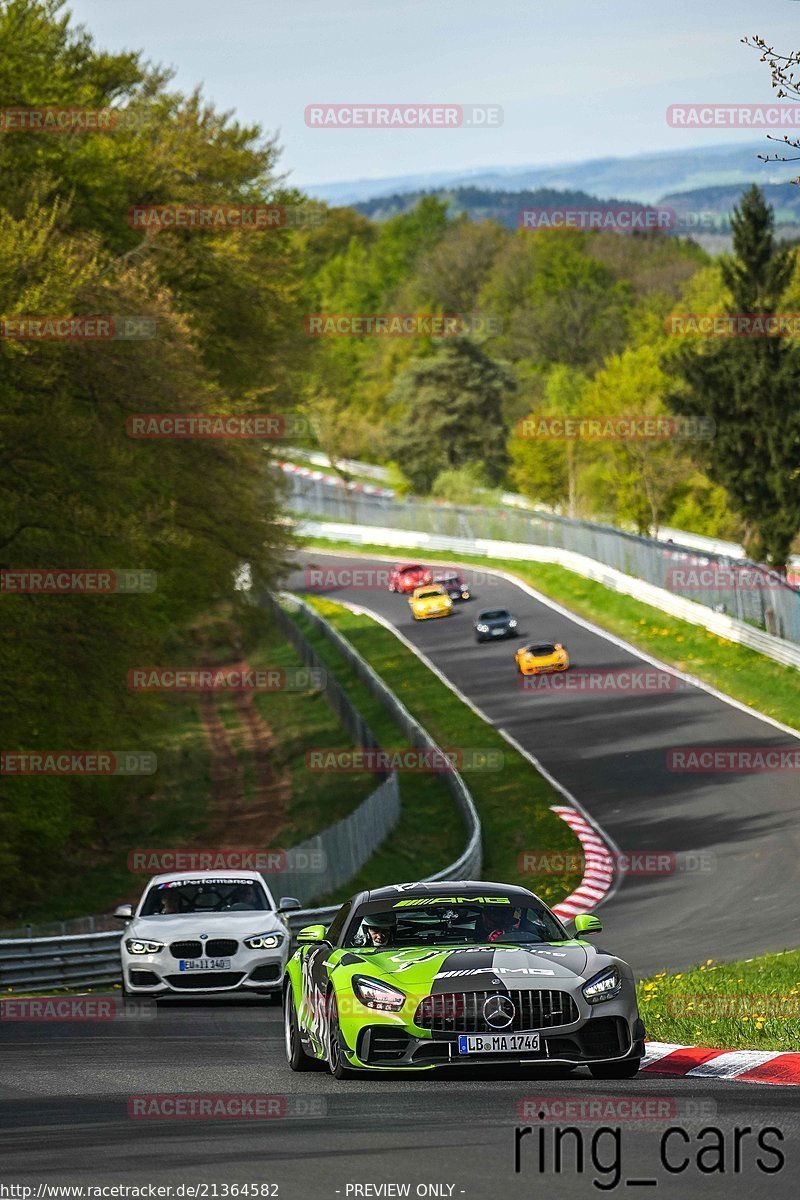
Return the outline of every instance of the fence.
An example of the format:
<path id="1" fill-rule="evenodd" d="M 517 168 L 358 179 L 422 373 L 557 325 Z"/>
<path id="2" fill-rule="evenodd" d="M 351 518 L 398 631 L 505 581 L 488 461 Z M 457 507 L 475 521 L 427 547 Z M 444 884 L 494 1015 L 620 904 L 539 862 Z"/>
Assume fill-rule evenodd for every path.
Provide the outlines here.
<path id="1" fill-rule="evenodd" d="M 35 990 L 66 987 L 84 987 L 120 982 L 119 942 L 123 933 L 113 918 L 102 916 L 61 923 L 61 935 L 49 937 L 33 936 L 32 926 L 26 927 L 25 936 L 0 938 L 0 988 Z M 401 809 L 397 774 L 384 774 L 381 784 L 349 816 L 294 848 L 293 852 L 322 850 L 325 872 L 314 876 L 313 886 L 307 872 L 276 872 L 268 878 L 274 894 L 293 894 L 305 902 L 318 894 L 333 891 L 351 879 L 396 823 Z M 415 747 L 438 750 L 437 745 L 349 642 L 298 597 L 286 596 L 283 601 L 292 605 L 340 652 L 354 672 L 383 705 Z M 381 748 L 371 731 L 300 629 L 270 594 L 259 597 L 292 642 L 305 665 L 325 671 L 327 697 L 355 742 L 363 748 Z M 431 881 L 479 876 L 481 868 L 481 826 L 471 795 L 457 771 L 440 772 L 463 818 L 467 832 L 467 847 L 455 862 L 427 878 Z M 286 914 L 293 932 L 309 923 L 328 923 L 339 905 L 305 909 Z M 85 925 L 90 931 L 70 935 L 65 933 L 67 925 Z M 94 932 L 98 924 L 118 926 L 116 932 Z"/>
<path id="2" fill-rule="evenodd" d="M 507 509 L 488 510 L 409 499 L 390 499 L 353 492 L 298 475 L 287 476 L 286 505 L 296 513 L 344 523 L 414 531 L 445 538 L 460 538 L 472 543 L 484 539 L 555 548 L 581 556 L 748 624 L 800 645 L 800 593 L 775 572 L 743 559 L 717 554 L 703 554 L 693 548 L 626 533 L 609 526 L 548 514 Z M 713 568 L 712 586 L 700 586 L 705 576 L 697 571 L 689 587 L 681 584 L 681 572 L 697 568 Z M 745 583 L 749 573 L 759 581 L 752 587 Z"/>

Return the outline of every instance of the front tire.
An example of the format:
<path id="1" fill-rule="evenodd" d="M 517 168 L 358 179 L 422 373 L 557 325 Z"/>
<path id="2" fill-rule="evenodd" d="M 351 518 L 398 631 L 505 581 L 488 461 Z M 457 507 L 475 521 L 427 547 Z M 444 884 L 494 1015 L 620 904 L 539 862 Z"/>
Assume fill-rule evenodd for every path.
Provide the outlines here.
<path id="1" fill-rule="evenodd" d="M 588 1066 L 590 1073 L 594 1079 L 626 1079 L 635 1077 L 639 1071 L 641 1063 L 640 1057 L 619 1062 L 593 1065 Z"/>
<path id="2" fill-rule="evenodd" d="M 338 1016 L 338 1008 L 335 993 L 331 992 L 328 997 L 327 1040 L 327 1059 L 329 1072 L 336 1080 L 344 1080 L 352 1077 L 353 1073 L 352 1069 L 348 1067 L 341 1048 L 340 1031 Z"/>
<path id="3" fill-rule="evenodd" d="M 298 1072 L 308 1071 L 313 1069 L 315 1062 L 303 1049 L 300 1037 L 294 1000 L 291 985 L 285 991 L 283 1003 L 284 1013 L 284 1028 L 285 1046 L 287 1062 L 291 1070 Z"/>

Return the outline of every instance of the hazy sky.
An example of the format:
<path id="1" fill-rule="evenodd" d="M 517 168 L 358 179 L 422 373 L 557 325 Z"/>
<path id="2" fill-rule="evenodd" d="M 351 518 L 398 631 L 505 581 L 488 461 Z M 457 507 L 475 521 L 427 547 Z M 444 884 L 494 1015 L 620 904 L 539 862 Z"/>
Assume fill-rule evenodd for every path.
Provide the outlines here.
<path id="1" fill-rule="evenodd" d="M 677 102 L 752 102 L 772 100 L 768 66 L 738 39 L 756 32 L 785 52 L 800 47 L 800 3 L 794 0 L 590 0 L 238 0 L 67 0 L 67 6 L 107 49 L 142 49 L 148 59 L 177 67 L 177 83 L 185 90 L 200 82 L 212 103 L 280 134 L 283 167 L 297 185 L 470 167 L 543 164 L 754 139 L 751 130 L 685 132 L 666 126 L 665 107 Z M 356 130 L 307 128 L 303 115 L 307 104 L 398 101 L 500 104 L 505 122 L 496 129 Z"/>

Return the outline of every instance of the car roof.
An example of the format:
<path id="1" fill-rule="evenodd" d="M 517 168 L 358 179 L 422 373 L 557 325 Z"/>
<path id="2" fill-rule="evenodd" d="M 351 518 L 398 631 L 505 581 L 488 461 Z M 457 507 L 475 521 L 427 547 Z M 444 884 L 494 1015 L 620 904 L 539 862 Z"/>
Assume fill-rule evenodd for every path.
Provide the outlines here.
<path id="1" fill-rule="evenodd" d="M 480 880 L 448 880 L 431 882 L 417 882 L 380 887 L 361 893 L 354 899 L 363 903 L 387 899 L 396 899 L 403 896 L 413 897 L 424 896 L 449 896 L 457 894 L 463 897 L 507 894 L 518 895 L 520 899 L 535 898 L 535 894 L 520 886 Z"/>
<path id="2" fill-rule="evenodd" d="M 501 613 L 511 616 L 509 610 L 500 606 L 495 606 L 497 607 L 481 610 L 477 615 L 477 620 L 491 613 Z"/>

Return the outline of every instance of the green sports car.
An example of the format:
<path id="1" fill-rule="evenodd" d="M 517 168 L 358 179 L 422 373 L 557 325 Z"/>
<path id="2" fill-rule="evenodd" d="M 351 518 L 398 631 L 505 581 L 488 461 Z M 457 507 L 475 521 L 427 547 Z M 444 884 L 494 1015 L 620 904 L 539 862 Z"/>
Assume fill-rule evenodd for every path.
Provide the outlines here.
<path id="1" fill-rule="evenodd" d="M 571 933 L 537 896 L 523 888 L 479 881 L 400 884 L 359 893 L 342 905 L 329 927 L 313 924 L 298 933 L 298 948 L 286 966 L 283 995 L 286 1054 L 291 1069 L 305 1071 L 321 1060 L 339 1080 L 358 1070 L 429 1070 L 442 1066 L 508 1063 L 585 1065 L 595 1078 L 627 1078 L 636 1074 L 644 1051 L 645 1028 L 639 1017 L 633 975 L 626 962 L 592 946 L 580 936 L 601 931 L 599 919 L 586 913 L 575 917 Z"/>

